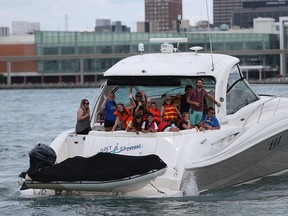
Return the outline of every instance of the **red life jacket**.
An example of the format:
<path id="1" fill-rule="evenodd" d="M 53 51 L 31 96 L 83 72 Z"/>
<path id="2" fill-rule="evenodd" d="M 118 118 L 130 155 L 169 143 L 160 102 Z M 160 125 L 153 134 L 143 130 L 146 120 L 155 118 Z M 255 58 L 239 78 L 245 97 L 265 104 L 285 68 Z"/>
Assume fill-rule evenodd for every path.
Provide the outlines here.
<path id="1" fill-rule="evenodd" d="M 158 126 L 158 132 L 163 132 L 166 127 L 168 126 L 168 122 L 161 122 Z"/>
<path id="2" fill-rule="evenodd" d="M 164 110 L 163 115 L 164 121 L 176 120 L 178 115 L 177 114 L 176 108 L 174 104 L 169 105 L 169 107 L 166 103 L 165 105 L 162 106 L 164 106 Z"/>
<path id="3" fill-rule="evenodd" d="M 152 109 L 151 106 L 148 110 L 148 112 L 154 115 L 154 120 L 158 125 L 161 121 L 160 114 L 161 116 L 160 111 L 158 108 L 154 109 Z"/>
<path id="4" fill-rule="evenodd" d="M 130 121 L 131 122 L 133 119 L 133 117 L 130 112 L 126 107 L 125 109 L 127 112 L 128 113 L 124 112 L 120 113 L 116 110 L 113 114 L 118 116 L 121 121 L 123 124 L 123 129 L 126 129 Z"/>
<path id="5" fill-rule="evenodd" d="M 155 130 L 155 123 L 157 123 L 153 120 L 150 125 L 149 121 L 148 123 L 148 120 L 145 120 L 145 130 L 148 130 L 151 126 L 153 130 L 154 128 Z"/>

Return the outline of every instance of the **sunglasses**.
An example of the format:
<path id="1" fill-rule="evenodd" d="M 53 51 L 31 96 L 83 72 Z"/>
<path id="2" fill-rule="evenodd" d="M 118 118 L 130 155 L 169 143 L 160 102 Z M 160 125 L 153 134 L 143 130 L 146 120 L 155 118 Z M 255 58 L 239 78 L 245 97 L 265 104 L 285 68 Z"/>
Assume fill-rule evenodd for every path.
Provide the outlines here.
<path id="1" fill-rule="evenodd" d="M 89 105 L 89 102 L 85 102 L 86 105 Z"/>

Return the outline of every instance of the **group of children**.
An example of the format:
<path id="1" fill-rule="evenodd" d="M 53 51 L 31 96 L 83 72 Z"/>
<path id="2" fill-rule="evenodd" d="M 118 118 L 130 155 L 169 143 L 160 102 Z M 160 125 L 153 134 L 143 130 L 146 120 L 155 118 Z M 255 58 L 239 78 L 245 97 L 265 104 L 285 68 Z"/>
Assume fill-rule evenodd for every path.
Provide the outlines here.
<path id="1" fill-rule="evenodd" d="M 105 118 L 104 125 L 105 131 L 116 131 L 121 122 L 121 129 L 130 132 L 136 132 L 138 135 L 140 131 L 144 133 L 166 132 L 167 131 L 176 132 L 187 129 L 196 128 L 196 130 L 215 129 L 219 129 L 220 125 L 218 121 L 215 117 L 215 112 L 214 108 L 210 107 L 206 115 L 203 116 L 203 121 L 199 122 L 199 124 L 191 124 L 189 111 L 185 111 L 181 114 L 178 108 L 172 101 L 171 96 L 166 96 L 160 110 L 155 102 L 150 102 L 150 98 L 146 96 L 145 91 L 137 92 L 134 99 L 131 92 L 130 90 L 129 95 L 130 104 L 126 107 L 122 104 L 116 104 L 114 100 L 116 96 L 112 92 L 105 96 L 104 94 L 104 100 L 101 107 L 105 112 Z"/>

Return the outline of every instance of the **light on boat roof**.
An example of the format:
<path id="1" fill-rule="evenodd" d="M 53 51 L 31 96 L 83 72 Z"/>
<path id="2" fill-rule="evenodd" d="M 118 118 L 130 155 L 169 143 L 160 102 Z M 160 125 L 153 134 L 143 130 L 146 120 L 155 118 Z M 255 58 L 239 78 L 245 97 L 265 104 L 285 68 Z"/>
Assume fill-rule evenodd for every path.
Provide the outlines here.
<path id="1" fill-rule="evenodd" d="M 196 46 L 188 48 L 193 51 L 195 51 L 195 55 L 196 53 L 196 56 L 198 51 L 203 49 L 204 48 L 199 46 Z"/>
<path id="2" fill-rule="evenodd" d="M 150 43 L 174 43 L 172 42 L 181 43 L 186 43 L 188 42 L 188 38 L 150 38 Z"/>

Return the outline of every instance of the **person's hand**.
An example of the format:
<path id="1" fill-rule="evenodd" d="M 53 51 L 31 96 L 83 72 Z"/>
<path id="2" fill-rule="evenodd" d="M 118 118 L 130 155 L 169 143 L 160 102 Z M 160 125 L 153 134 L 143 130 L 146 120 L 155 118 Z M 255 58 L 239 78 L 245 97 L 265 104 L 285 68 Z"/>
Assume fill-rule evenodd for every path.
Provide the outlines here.
<path id="1" fill-rule="evenodd" d="M 129 99 L 132 99 L 133 98 L 132 93 L 129 93 Z"/>
<path id="2" fill-rule="evenodd" d="M 150 102 L 151 100 L 151 98 L 149 97 L 147 97 L 147 102 Z"/>
<path id="3" fill-rule="evenodd" d="M 217 101 L 216 100 L 216 105 L 219 107 L 221 107 L 221 103 Z"/>
<path id="4" fill-rule="evenodd" d="M 145 96 L 146 94 L 144 90 L 142 90 L 140 91 L 142 96 Z"/>
<path id="5" fill-rule="evenodd" d="M 107 97 L 104 93 L 103 96 L 104 100 L 107 100 Z"/>

